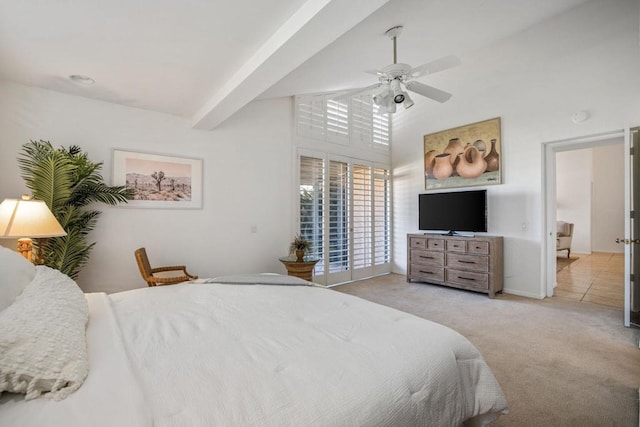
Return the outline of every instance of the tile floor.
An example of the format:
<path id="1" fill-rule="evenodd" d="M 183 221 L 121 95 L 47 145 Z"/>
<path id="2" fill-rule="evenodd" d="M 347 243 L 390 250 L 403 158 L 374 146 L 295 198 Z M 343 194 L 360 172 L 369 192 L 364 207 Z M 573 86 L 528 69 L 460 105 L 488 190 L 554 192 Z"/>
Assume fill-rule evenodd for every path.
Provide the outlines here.
<path id="1" fill-rule="evenodd" d="M 581 254 L 571 255 L 579 258 L 560 270 L 557 274 L 557 286 L 554 291 L 554 297 L 570 299 L 610 306 L 622 309 L 624 308 L 624 254 L 600 253 L 595 252 L 590 255 Z"/>

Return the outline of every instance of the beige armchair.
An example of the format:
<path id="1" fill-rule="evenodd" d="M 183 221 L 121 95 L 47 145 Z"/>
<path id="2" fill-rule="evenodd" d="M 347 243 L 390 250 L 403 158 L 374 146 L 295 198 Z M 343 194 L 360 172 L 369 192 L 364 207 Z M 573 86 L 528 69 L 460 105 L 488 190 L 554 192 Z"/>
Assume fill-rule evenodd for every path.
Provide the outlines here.
<path id="1" fill-rule="evenodd" d="M 568 251 L 567 258 L 571 257 L 570 256 L 571 247 L 573 231 L 574 224 L 561 221 L 557 221 L 557 243 L 556 247 L 557 251 L 566 250 Z"/>

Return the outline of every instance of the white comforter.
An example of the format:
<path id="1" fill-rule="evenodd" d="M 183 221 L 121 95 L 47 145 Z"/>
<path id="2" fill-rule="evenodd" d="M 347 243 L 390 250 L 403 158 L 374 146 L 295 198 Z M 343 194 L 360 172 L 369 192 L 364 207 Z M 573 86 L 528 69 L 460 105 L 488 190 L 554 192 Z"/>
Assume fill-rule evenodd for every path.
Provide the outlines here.
<path id="1" fill-rule="evenodd" d="M 304 286 L 205 284 L 187 284 L 143 289 L 93 297 L 109 304 L 90 304 L 89 343 L 90 372 L 85 385 L 64 401 L 5 401 L 0 406 L 0 425 L 118 425 L 193 426 L 457 426 L 470 419 L 469 425 L 484 425 L 508 409 L 505 397 L 481 355 L 464 337 L 445 327 L 408 314 L 327 289 Z M 98 321 L 93 318 L 115 319 L 113 330 L 92 330 Z M 126 352 L 118 352 L 120 339 Z"/>
<path id="2" fill-rule="evenodd" d="M 408 314 L 327 289 L 298 286 L 189 284 L 178 286 L 136 290 L 112 295 L 111 300 L 133 363 L 140 378 L 157 426 L 455 426 L 476 415 L 490 413 L 484 420 L 507 409 L 506 401 L 494 377 L 477 350 L 462 336 L 445 327 Z"/>

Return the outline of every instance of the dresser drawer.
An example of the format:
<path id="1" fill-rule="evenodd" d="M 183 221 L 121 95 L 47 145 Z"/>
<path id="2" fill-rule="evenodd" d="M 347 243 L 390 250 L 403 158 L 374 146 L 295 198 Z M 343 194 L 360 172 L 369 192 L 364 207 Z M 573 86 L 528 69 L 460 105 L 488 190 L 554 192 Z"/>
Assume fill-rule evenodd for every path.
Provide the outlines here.
<path id="1" fill-rule="evenodd" d="M 445 249 L 445 243 L 444 239 L 434 239 L 431 238 L 427 239 L 427 249 L 432 250 L 440 251 L 444 251 Z"/>
<path id="2" fill-rule="evenodd" d="M 467 252 L 467 242 L 462 240 L 447 240 L 446 243 L 446 250 L 450 252 L 463 252 L 461 253 Z"/>
<path id="3" fill-rule="evenodd" d="M 446 253 L 446 266 L 452 268 L 485 272 L 489 272 L 489 259 L 487 256 L 477 255 L 468 255 L 453 253 Z"/>
<path id="4" fill-rule="evenodd" d="M 429 265 L 444 266 L 444 252 L 427 251 L 423 250 L 416 249 L 412 249 L 410 255 L 410 262 L 413 263 Z"/>
<path id="5" fill-rule="evenodd" d="M 478 241 L 469 241 L 468 244 L 467 248 L 467 252 L 471 254 L 483 254 L 488 255 L 489 253 L 489 244 L 488 242 Z"/>
<path id="6" fill-rule="evenodd" d="M 411 237 L 409 241 L 409 247 L 412 249 L 427 249 L 427 238 L 415 237 Z"/>
<path id="7" fill-rule="evenodd" d="M 465 288 L 477 290 L 488 290 L 489 278 L 489 274 L 468 271 L 464 271 L 453 269 L 447 269 L 445 273 L 445 278 L 446 282 L 458 285 Z"/>
<path id="8" fill-rule="evenodd" d="M 444 283 L 444 277 L 445 275 L 443 267 L 432 266 L 428 265 L 414 264 L 410 264 L 410 269 L 409 273 L 411 278 L 428 282 L 433 282 Z"/>

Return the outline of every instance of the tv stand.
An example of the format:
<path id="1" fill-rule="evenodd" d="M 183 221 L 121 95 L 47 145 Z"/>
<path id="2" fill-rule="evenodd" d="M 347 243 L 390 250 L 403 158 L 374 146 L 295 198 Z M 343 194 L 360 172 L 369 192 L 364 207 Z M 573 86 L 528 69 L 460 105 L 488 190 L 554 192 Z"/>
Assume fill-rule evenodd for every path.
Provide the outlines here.
<path id="1" fill-rule="evenodd" d="M 487 293 L 491 299 L 503 289 L 503 236 L 472 236 L 433 234 L 407 234 L 407 281 L 417 281 Z"/>

